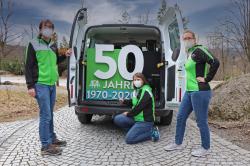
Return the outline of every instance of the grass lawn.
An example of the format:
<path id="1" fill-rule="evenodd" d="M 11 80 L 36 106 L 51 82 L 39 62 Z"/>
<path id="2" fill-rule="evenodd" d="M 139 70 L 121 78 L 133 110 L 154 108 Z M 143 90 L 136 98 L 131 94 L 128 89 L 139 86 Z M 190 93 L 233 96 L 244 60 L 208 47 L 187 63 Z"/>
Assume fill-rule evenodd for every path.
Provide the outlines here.
<path id="1" fill-rule="evenodd" d="M 7 122 L 19 120 L 24 120 L 36 117 L 38 117 L 39 111 L 37 103 L 35 98 L 30 97 L 27 93 L 27 91 L 22 91 L 24 90 L 19 91 L 15 90 L 11 90 L 6 88 L 7 89 L 0 89 L 0 122 Z M 57 96 L 55 108 L 54 110 L 56 110 L 66 105 L 67 105 L 67 93 L 58 93 Z"/>

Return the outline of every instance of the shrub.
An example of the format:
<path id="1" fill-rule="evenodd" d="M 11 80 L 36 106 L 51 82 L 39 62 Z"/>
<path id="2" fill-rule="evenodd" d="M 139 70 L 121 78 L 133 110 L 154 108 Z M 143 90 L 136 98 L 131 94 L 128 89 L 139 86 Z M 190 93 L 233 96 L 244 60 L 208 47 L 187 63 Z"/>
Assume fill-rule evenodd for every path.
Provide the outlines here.
<path id="1" fill-rule="evenodd" d="M 15 59 L 16 60 L 5 60 L 1 61 L 0 66 L 0 70 L 3 70 L 11 72 L 12 74 L 19 75 L 23 75 L 24 73 L 24 62 L 23 62 L 19 60 Z"/>

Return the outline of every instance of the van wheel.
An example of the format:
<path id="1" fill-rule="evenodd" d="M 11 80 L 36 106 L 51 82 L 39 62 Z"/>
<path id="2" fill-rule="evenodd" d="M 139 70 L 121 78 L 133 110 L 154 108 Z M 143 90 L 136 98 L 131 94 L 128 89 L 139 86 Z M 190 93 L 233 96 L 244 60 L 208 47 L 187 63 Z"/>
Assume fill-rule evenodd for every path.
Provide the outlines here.
<path id="1" fill-rule="evenodd" d="M 166 116 L 161 116 L 160 119 L 160 125 L 170 125 L 172 121 L 173 115 L 173 110 L 170 110 L 170 113 Z"/>
<path id="2" fill-rule="evenodd" d="M 83 124 L 89 124 L 91 121 L 93 114 L 81 114 L 83 115 L 78 115 L 78 119 L 80 123 L 81 122 Z"/>

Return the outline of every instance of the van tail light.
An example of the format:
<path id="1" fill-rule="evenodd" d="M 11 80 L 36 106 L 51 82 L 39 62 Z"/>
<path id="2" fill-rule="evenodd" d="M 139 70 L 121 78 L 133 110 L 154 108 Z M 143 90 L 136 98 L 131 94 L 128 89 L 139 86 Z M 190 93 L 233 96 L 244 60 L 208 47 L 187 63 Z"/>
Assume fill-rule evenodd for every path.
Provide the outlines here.
<path id="1" fill-rule="evenodd" d="M 181 102 L 182 96 L 182 92 L 180 87 L 179 89 L 179 102 Z"/>
<path id="2" fill-rule="evenodd" d="M 82 107 L 81 110 L 83 112 L 88 112 L 88 107 Z"/>
<path id="3" fill-rule="evenodd" d="M 178 96 L 177 98 L 178 92 L 178 90 L 176 86 L 175 93 L 175 99 L 177 103 L 178 101 Z"/>

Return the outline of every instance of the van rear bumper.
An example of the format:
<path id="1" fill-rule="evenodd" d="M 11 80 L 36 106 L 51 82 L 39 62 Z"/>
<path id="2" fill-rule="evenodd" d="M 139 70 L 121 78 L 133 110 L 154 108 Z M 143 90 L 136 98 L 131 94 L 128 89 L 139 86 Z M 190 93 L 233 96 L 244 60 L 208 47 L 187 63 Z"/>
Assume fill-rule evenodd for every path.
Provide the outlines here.
<path id="1" fill-rule="evenodd" d="M 76 115 L 87 114 L 107 115 L 114 115 L 122 113 L 127 111 L 131 109 L 128 107 L 115 107 L 97 106 L 81 105 L 77 105 L 79 106 L 75 106 L 75 111 Z M 167 116 L 170 112 L 171 114 L 172 110 L 164 109 L 157 109 L 156 107 L 156 116 Z"/>

